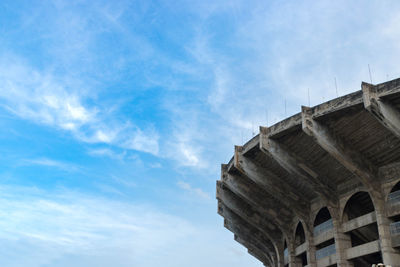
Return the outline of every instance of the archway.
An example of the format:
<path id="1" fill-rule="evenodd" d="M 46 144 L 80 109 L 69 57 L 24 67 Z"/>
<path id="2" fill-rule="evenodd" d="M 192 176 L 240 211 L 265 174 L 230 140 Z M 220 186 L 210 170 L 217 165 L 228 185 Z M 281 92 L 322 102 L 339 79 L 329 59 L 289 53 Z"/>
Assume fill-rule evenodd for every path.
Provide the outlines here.
<path id="1" fill-rule="evenodd" d="M 400 204 L 400 181 L 396 183 L 391 190 L 388 196 L 388 202 L 392 204 Z"/>
<path id="2" fill-rule="evenodd" d="M 288 267 L 289 265 L 289 252 L 286 240 L 285 238 L 284 245 L 284 249 L 283 253 L 284 257 L 284 267 Z"/>
<path id="3" fill-rule="evenodd" d="M 316 248 L 316 259 L 317 261 L 323 258 L 327 257 L 336 253 L 335 242 L 333 232 L 333 224 L 331 215 L 327 207 L 325 207 L 320 209 L 315 218 L 314 223 L 314 240 Z"/>
<path id="4" fill-rule="evenodd" d="M 303 226 L 301 222 L 299 222 L 296 228 L 295 235 L 295 248 L 299 247 L 305 243 L 306 241 L 305 232 Z M 307 261 L 307 251 L 305 248 L 305 250 L 297 255 L 296 256 L 296 261 L 303 266 L 305 266 L 308 264 Z"/>
<path id="5" fill-rule="evenodd" d="M 343 227 L 346 234 L 350 236 L 351 244 L 352 247 L 357 247 L 368 244 L 371 245 L 379 243 L 379 236 L 374 205 L 370 196 L 367 192 L 362 191 L 354 194 L 346 203 L 343 214 Z M 365 266 L 380 262 L 382 262 L 381 252 L 378 248 L 376 251 L 365 252 L 365 255 L 361 252 L 354 257 L 351 261 L 353 262 L 355 267 L 360 266 Z"/>
<path id="6" fill-rule="evenodd" d="M 391 222 L 390 225 L 390 230 L 391 236 L 392 246 L 396 248 L 400 248 L 400 182 L 397 182 L 393 187 L 390 192 L 388 196 L 387 203 L 387 210 L 388 216 Z"/>

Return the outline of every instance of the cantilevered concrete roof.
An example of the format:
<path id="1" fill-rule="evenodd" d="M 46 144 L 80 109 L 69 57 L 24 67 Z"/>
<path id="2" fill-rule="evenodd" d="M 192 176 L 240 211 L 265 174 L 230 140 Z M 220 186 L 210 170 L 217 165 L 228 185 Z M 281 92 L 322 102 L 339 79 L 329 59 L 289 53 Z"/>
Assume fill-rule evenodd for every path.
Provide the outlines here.
<path id="1" fill-rule="evenodd" d="M 266 265 L 275 266 L 278 258 L 277 251 L 282 246 L 282 242 L 293 229 L 299 220 L 305 222 L 310 221 L 310 206 L 315 202 L 322 202 L 328 205 L 336 205 L 341 194 L 354 185 L 362 186 L 368 191 L 381 186 L 383 180 L 379 175 L 380 168 L 400 161 L 400 78 L 377 85 L 362 83 L 362 90 L 340 97 L 313 107 L 301 107 L 301 112 L 269 127 L 260 127 L 260 133 L 242 146 L 235 146 L 233 158 L 226 164 L 222 164 L 221 177 L 217 184 L 218 213 L 224 217 L 225 227 L 235 234 L 235 239 L 248 248 L 249 252 L 260 260 Z"/>

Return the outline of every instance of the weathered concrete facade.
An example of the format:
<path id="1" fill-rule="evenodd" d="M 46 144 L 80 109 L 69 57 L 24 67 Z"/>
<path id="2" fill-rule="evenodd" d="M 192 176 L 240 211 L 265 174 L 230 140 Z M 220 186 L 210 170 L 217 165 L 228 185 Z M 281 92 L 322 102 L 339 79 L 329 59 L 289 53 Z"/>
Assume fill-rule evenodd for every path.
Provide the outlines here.
<path id="1" fill-rule="evenodd" d="M 236 146 L 233 157 L 228 164 L 222 164 L 221 177 L 217 184 L 218 213 L 224 217 L 224 226 L 234 233 L 235 240 L 245 246 L 251 254 L 268 266 L 319 266 L 367 266 L 382 262 L 389 265 L 400 267 L 400 79 L 376 85 L 362 83 L 362 90 L 327 102 L 314 107 L 302 107 L 301 112 L 270 127 L 260 127 L 260 133 L 242 146 Z"/>

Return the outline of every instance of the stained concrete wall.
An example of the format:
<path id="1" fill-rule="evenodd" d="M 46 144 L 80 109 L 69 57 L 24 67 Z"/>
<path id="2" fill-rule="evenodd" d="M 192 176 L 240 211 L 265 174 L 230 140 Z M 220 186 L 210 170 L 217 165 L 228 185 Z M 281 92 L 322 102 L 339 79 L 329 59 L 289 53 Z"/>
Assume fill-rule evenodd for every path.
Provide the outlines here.
<path id="1" fill-rule="evenodd" d="M 301 112 L 270 127 L 260 127 L 260 133 L 243 146 L 236 146 L 234 156 L 228 164 L 224 164 L 221 169 L 221 178 L 217 187 L 217 197 L 219 204 L 219 213 L 225 218 L 227 227 L 236 234 L 236 238 L 267 266 L 283 266 L 287 263 L 291 266 L 327 266 L 334 264 L 341 266 L 352 266 L 358 260 L 365 263 L 373 252 L 381 255 L 383 263 L 400 267 L 400 252 L 394 248 L 400 239 L 390 233 L 390 225 L 400 214 L 400 206 L 388 201 L 388 195 L 395 184 L 400 181 L 400 79 L 376 85 L 362 83 L 362 90 L 321 104 L 311 108 L 303 107 Z M 374 205 L 374 211 L 348 222 L 344 215 L 344 209 L 349 199 L 356 193 L 362 191 L 367 192 Z M 315 216 L 322 207 L 328 207 L 333 223 L 333 228 L 317 236 L 313 232 Z M 306 243 L 295 246 L 295 229 L 299 222 L 304 226 Z M 336 253 L 317 260 L 316 251 L 334 242 Z M 375 233 L 378 239 L 361 245 L 355 245 L 360 240 L 370 240 Z M 288 256 L 285 261 L 283 253 L 285 240 L 288 248 Z M 305 257 L 298 257 L 301 252 L 306 252 Z"/>

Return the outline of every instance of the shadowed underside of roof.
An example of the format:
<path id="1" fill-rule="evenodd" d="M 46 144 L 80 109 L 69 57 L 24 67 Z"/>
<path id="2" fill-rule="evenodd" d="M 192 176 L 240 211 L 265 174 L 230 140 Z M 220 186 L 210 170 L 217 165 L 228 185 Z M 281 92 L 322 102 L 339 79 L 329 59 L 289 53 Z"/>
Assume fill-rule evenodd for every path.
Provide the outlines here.
<path id="1" fill-rule="evenodd" d="M 230 230 L 235 233 L 235 238 L 244 245 L 266 265 L 276 266 L 280 247 L 284 245 L 281 241 L 289 238 L 294 225 L 299 221 L 310 222 L 310 207 L 317 202 L 321 202 L 328 206 L 338 206 L 341 197 L 348 185 L 359 185 L 367 191 L 380 190 L 384 179 L 379 176 L 380 169 L 400 161 L 400 78 L 377 85 L 362 83 L 362 90 L 334 99 L 313 107 L 302 107 L 301 112 L 269 127 L 260 127 L 260 132 L 244 145 L 235 147 L 235 152 L 229 163 L 222 165 L 221 178 L 217 185 L 217 195 L 219 212 L 225 219 L 225 226 L 229 225 Z M 268 240 L 268 252 L 255 244 L 262 244 L 261 239 Z M 257 230 L 258 236 L 248 237 L 244 233 Z"/>

